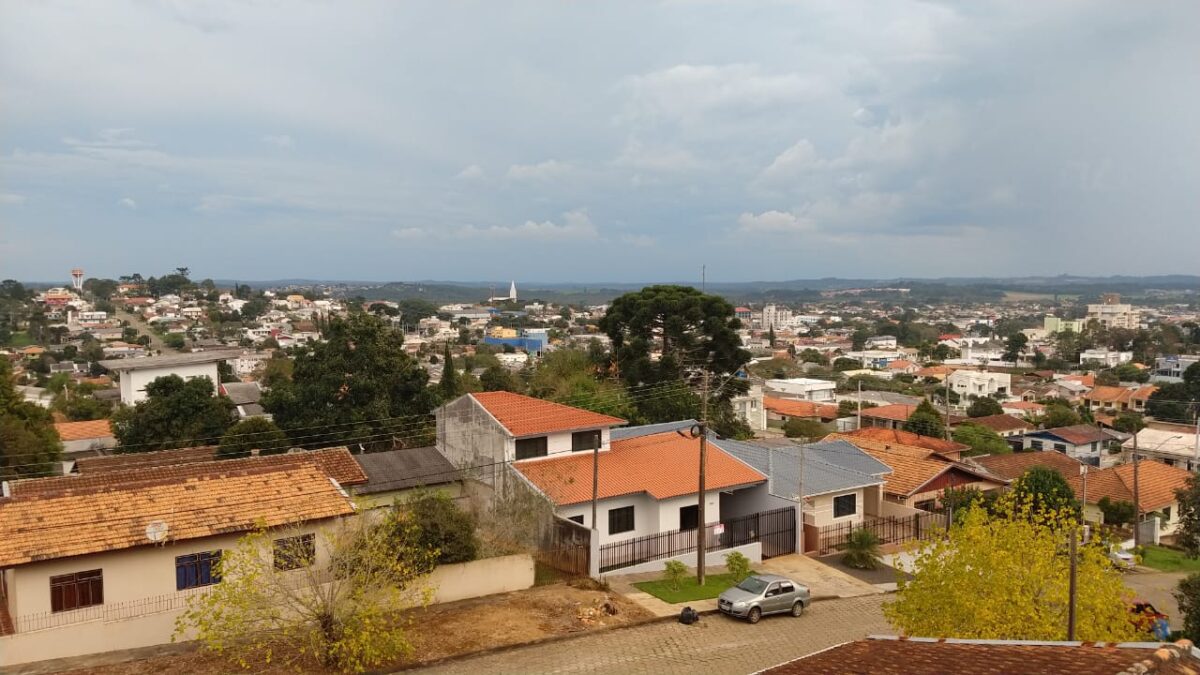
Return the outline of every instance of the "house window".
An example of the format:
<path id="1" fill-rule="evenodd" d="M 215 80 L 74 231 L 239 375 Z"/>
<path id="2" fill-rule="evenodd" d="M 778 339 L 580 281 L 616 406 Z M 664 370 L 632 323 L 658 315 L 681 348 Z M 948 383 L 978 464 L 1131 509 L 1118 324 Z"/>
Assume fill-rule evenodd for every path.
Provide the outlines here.
<path id="1" fill-rule="evenodd" d="M 278 570 L 291 570 L 310 565 L 315 559 L 315 538 L 313 534 L 302 535 L 273 540 L 274 567 Z"/>
<path id="2" fill-rule="evenodd" d="M 1168 523 L 1171 519 L 1171 507 L 1168 506 L 1164 508 L 1162 512 L 1163 514 L 1163 521 Z"/>
<path id="3" fill-rule="evenodd" d="M 583 525 L 584 523 L 584 515 L 580 514 L 581 515 L 572 516 L 567 519 L 571 521 Z"/>
<path id="4" fill-rule="evenodd" d="M 98 569 L 50 577 L 51 607 L 52 612 L 59 612 L 103 604 L 103 583 L 102 570 Z"/>
<path id="5" fill-rule="evenodd" d="M 1054 445 L 1054 449 L 1057 451 L 1065 453 L 1067 449 L 1066 445 L 1057 443 L 1055 444 Z"/>
<path id="6" fill-rule="evenodd" d="M 548 453 L 548 438 L 544 436 L 532 438 L 520 439 L 516 440 L 516 459 L 519 460 L 538 457 L 545 457 Z"/>
<path id="7" fill-rule="evenodd" d="M 1034 450 L 1043 450 L 1044 446 L 1042 441 L 1038 440 L 1032 440 L 1030 447 Z"/>
<path id="8" fill-rule="evenodd" d="M 220 581 L 219 572 L 216 564 L 220 561 L 221 551 L 217 550 L 177 556 L 175 560 L 177 590 L 182 590 L 215 584 Z"/>
<path id="9" fill-rule="evenodd" d="M 601 434 L 600 430 L 589 430 L 591 431 L 574 432 L 572 435 L 572 452 L 586 451 L 600 448 L 601 442 Z"/>
<path id="10" fill-rule="evenodd" d="M 608 512 L 608 531 L 610 535 L 615 534 L 632 531 L 635 529 L 634 512 L 634 506 L 621 507 L 623 508 L 611 509 Z"/>
<path id="11" fill-rule="evenodd" d="M 695 504 L 679 508 L 679 530 L 693 530 L 697 528 L 699 522 L 698 505 Z"/>
<path id="12" fill-rule="evenodd" d="M 837 518 L 855 515 L 857 511 L 856 508 L 856 493 L 842 495 L 835 497 L 833 501 L 834 517 Z"/>

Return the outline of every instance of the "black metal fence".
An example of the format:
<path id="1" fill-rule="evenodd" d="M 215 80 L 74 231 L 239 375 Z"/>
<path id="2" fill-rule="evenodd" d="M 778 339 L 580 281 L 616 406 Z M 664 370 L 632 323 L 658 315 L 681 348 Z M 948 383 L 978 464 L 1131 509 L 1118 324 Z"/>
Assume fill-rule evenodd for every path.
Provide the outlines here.
<path id="1" fill-rule="evenodd" d="M 535 556 L 538 561 L 561 572 L 572 575 L 585 576 L 589 574 L 591 531 L 583 525 L 555 516 L 544 530 Z"/>
<path id="2" fill-rule="evenodd" d="M 704 528 L 706 551 L 722 550 L 762 541 L 764 558 L 795 552 L 796 534 L 795 509 L 782 508 L 727 520 Z M 697 550 L 698 529 L 669 531 L 600 546 L 600 572 L 606 572 L 647 562 L 669 558 Z"/>
<path id="3" fill-rule="evenodd" d="M 815 548 L 818 555 L 825 555 L 842 550 L 853 531 L 864 529 L 872 531 L 883 544 L 929 539 L 936 531 L 947 529 L 949 520 L 946 513 L 925 512 L 908 516 L 891 516 L 887 517 L 865 516 L 861 523 L 846 523 L 830 525 L 820 528 Z M 807 543 L 805 549 L 813 550 Z"/>

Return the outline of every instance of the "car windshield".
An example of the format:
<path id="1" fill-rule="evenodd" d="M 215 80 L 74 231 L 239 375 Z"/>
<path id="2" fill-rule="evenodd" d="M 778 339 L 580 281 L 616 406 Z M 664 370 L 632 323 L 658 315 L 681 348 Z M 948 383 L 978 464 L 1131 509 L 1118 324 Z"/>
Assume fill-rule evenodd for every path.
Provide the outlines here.
<path id="1" fill-rule="evenodd" d="M 755 577 L 749 577 L 737 585 L 737 588 L 755 594 L 759 594 L 764 591 L 768 584 L 767 582 Z"/>

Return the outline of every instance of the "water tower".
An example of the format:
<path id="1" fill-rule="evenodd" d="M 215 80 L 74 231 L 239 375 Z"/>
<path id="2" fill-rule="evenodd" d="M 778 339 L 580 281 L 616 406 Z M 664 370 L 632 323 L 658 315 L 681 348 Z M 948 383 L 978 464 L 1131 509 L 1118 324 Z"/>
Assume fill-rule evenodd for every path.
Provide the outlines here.
<path id="1" fill-rule="evenodd" d="M 83 288 L 84 274 L 84 270 L 80 268 L 71 269 L 72 285 L 76 292 L 81 292 Z"/>

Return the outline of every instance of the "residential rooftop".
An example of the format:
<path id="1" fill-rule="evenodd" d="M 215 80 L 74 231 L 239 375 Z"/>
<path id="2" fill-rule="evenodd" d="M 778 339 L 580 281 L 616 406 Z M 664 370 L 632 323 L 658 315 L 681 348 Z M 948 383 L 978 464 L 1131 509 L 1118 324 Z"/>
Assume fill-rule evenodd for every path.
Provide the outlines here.
<path id="1" fill-rule="evenodd" d="M 510 392 L 496 391 L 467 394 L 492 415 L 513 437 L 520 437 L 574 430 L 625 425 L 626 420 L 565 405 Z"/>
<path id="2" fill-rule="evenodd" d="M 213 363 L 237 358 L 241 354 L 241 350 L 213 350 L 207 351 L 121 359 L 102 360 L 98 362 L 104 368 L 114 371 L 127 371 Z"/>

